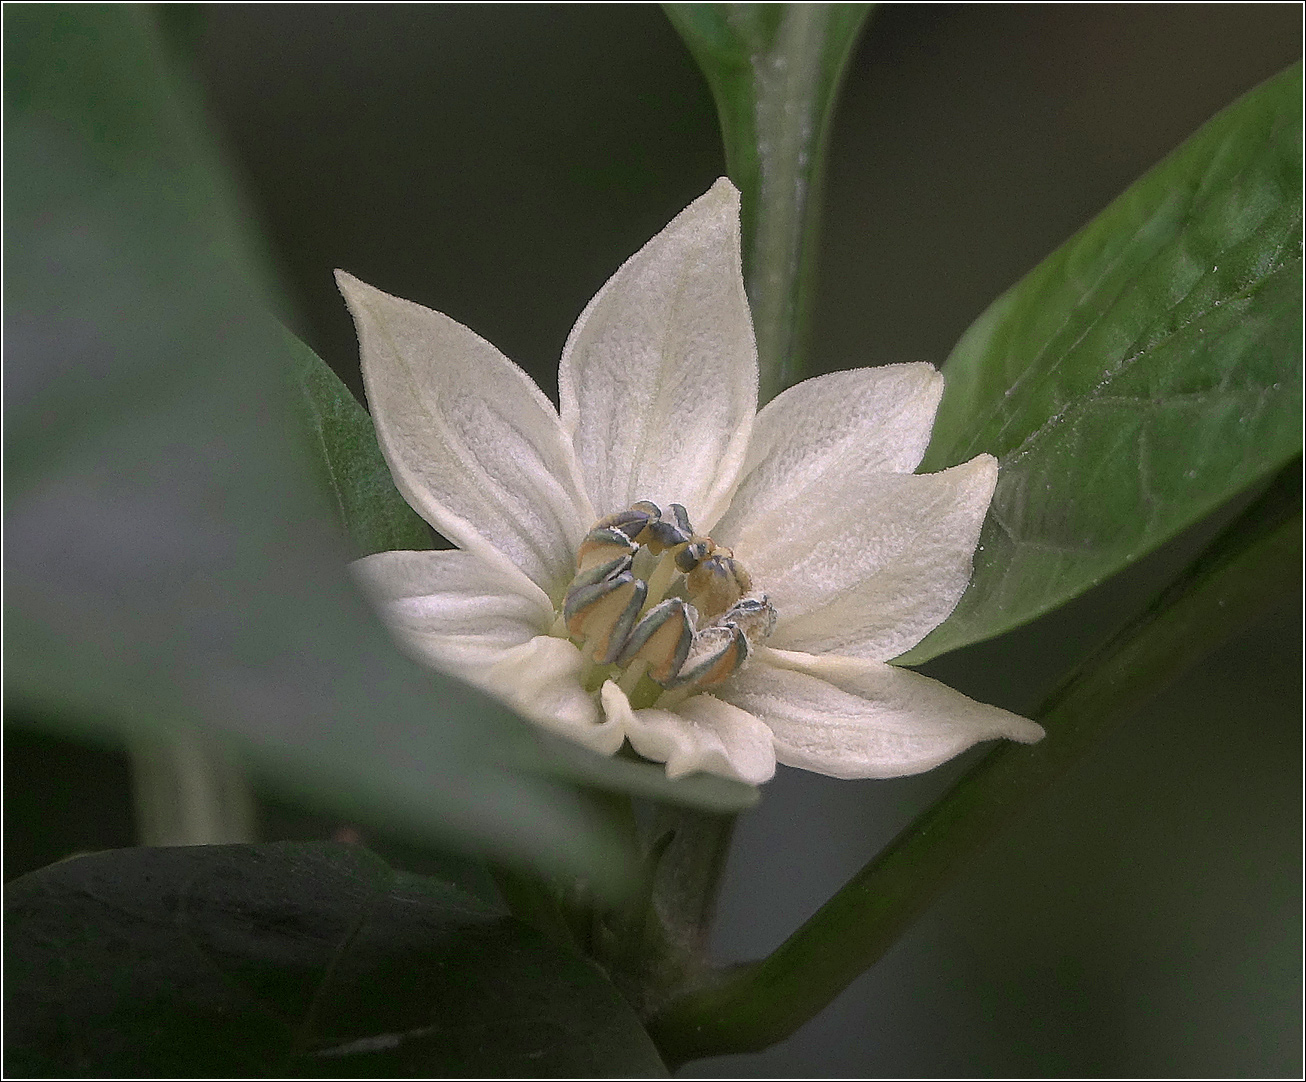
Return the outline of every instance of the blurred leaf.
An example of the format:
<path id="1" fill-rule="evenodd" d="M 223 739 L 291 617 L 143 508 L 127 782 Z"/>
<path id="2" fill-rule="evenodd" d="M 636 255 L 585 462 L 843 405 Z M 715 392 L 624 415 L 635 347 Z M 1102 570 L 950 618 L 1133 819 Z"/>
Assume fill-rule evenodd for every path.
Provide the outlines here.
<path id="1" fill-rule="evenodd" d="M 527 726 L 480 692 L 422 669 L 399 653 L 344 571 L 350 555 L 317 491 L 305 447 L 293 438 L 293 374 L 283 333 L 248 280 L 264 278 L 245 215 L 195 124 L 196 104 L 167 74 L 164 50 L 146 9 L 123 5 L 29 5 L 5 10 L 6 675 L 8 693 L 40 713 L 119 732 L 193 726 L 230 742 L 269 781 L 350 818 L 411 838 L 450 844 L 612 887 L 628 867 L 626 852 L 568 790 L 521 773 L 521 763 L 539 764 Z"/>
<path id="2" fill-rule="evenodd" d="M 678 3 L 663 5 L 706 77 L 717 105 L 730 177 L 741 191 L 744 268 L 757 341 L 761 371 L 760 401 L 764 403 L 799 378 L 801 346 L 810 302 L 818 214 L 829 122 L 843 73 L 859 31 L 873 5 L 861 3 L 792 3 L 788 4 Z"/>
<path id="3" fill-rule="evenodd" d="M 73 858 L 10 883 L 5 898 L 6 1062 L 7 1073 L 26 1076 L 173 1077 L 309 1076 L 479 1077 L 658 1076 L 667 1073 L 633 1011 L 593 963 L 557 948 L 528 926 L 439 880 L 394 871 L 361 847 L 328 843 L 120 850 Z"/>
<path id="4" fill-rule="evenodd" d="M 287 332 L 287 346 L 295 361 L 296 374 L 302 394 L 299 404 L 334 502 L 341 527 L 349 534 L 358 556 L 393 550 L 430 549 L 433 541 L 431 528 L 413 511 L 398 492 L 377 441 L 371 418 L 336 374 L 309 347 Z"/>
<path id="5" fill-rule="evenodd" d="M 741 811 L 756 805 L 760 799 L 760 792 L 755 786 L 709 773 L 696 773 L 672 780 L 668 778 L 664 764 L 626 758 L 622 756 L 603 757 L 569 741 L 547 735 L 540 738 L 539 747 L 544 753 L 542 771 L 547 775 L 601 789 L 620 792 L 666 804 L 688 807 L 716 813 Z"/>
<path id="6" fill-rule="evenodd" d="M 1274 77 L 1223 111 L 989 308 L 962 337 L 944 368 L 947 386 L 923 470 L 938 470 L 986 451 L 999 457 L 1001 472 L 968 591 L 950 618 L 901 660 L 913 664 L 1030 621 L 1138 559 L 1283 464 L 1301 449 L 1302 220 L 1301 65 Z"/>

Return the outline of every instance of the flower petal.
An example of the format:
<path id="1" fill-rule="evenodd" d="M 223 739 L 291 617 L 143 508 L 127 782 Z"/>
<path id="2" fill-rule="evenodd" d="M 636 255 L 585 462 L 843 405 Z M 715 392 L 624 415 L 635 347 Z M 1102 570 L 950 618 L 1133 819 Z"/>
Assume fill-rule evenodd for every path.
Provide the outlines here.
<path id="1" fill-rule="evenodd" d="M 632 710 L 627 697 L 613 681 L 606 682 L 600 694 L 606 716 L 621 724 L 633 748 L 645 758 L 667 763 L 667 777 L 676 778 L 696 771 L 711 773 L 758 785 L 774 776 L 776 761 L 770 730 L 754 716 L 711 695 L 700 694 L 685 701 L 674 711 L 654 709 Z"/>
<path id="2" fill-rule="evenodd" d="M 425 663 L 444 669 L 496 662 L 504 652 L 548 631 L 555 617 L 551 602 L 540 588 L 522 575 L 507 579 L 472 552 L 452 551 L 395 551 L 378 553 L 354 562 L 350 570 L 378 606 L 382 617 L 408 653 Z"/>
<path id="3" fill-rule="evenodd" d="M 778 648 L 849 655 L 886 661 L 914 646 L 953 610 L 969 582 L 974 551 L 996 481 L 997 463 L 990 455 L 981 455 L 966 463 L 935 474 L 877 474 L 859 477 L 834 470 L 806 489 L 796 503 L 736 521 L 736 530 L 718 539 L 730 546 L 751 575 L 756 589 L 766 593 L 777 611 L 777 624 L 769 644 Z"/>
<path id="4" fill-rule="evenodd" d="M 593 696 L 585 691 L 580 682 L 584 661 L 579 649 L 567 640 L 547 635 L 537 637 L 507 652 L 493 665 L 458 674 L 508 703 L 524 716 L 550 731 L 579 743 L 602 755 L 614 755 L 624 741 L 623 727 L 619 719 L 602 718 Z"/>
<path id="5" fill-rule="evenodd" d="M 742 544 L 756 532 L 769 533 L 768 515 L 791 515 L 806 502 L 806 491 L 835 476 L 850 484 L 864 484 L 882 473 L 910 473 L 918 466 L 931 436 L 933 421 L 943 389 L 944 379 L 930 364 L 912 363 L 836 372 L 805 381 L 783 392 L 758 413 L 739 485 L 729 508 L 712 533 L 725 545 Z"/>
<path id="6" fill-rule="evenodd" d="M 337 282 L 355 320 L 360 343 L 364 381 L 378 439 L 398 489 L 415 510 L 451 541 L 491 563 L 514 564 L 552 596 L 559 596 L 573 573 L 574 548 L 595 517 L 580 481 L 571 447 L 547 398 L 524 372 L 472 331 L 444 315 L 417 304 L 391 296 L 337 270 Z"/>
<path id="7" fill-rule="evenodd" d="M 839 778 L 889 778 L 922 772 L 937 766 L 980 741 L 1003 737 L 1025 743 L 1035 742 L 1045 734 L 1038 724 L 1003 710 L 974 701 L 940 683 L 911 671 L 875 661 L 833 656 L 818 657 L 762 647 L 745 670 L 719 692 L 721 697 L 758 717 L 772 729 L 778 762 Z"/>
<path id="8" fill-rule="evenodd" d="M 570 334 L 560 363 L 559 384 L 562 423 L 572 442 L 595 509 L 602 515 L 621 510 L 640 499 L 684 504 L 695 527 L 706 532 L 726 508 L 744 457 L 756 407 L 758 375 L 755 340 L 740 267 L 739 193 L 722 178 L 625 263 L 590 302 Z"/>

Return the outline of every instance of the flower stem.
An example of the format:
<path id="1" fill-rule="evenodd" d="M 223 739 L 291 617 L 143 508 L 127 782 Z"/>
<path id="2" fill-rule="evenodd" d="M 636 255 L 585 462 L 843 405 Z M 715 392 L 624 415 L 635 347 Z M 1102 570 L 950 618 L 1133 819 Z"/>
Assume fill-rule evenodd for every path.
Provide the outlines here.
<path id="1" fill-rule="evenodd" d="M 757 341 L 761 377 L 760 402 L 765 402 L 801 377 L 801 350 L 808 314 L 820 197 L 829 125 L 842 76 L 861 25 L 874 5 L 853 3 L 794 3 L 786 4 L 665 4 L 666 12 L 706 75 L 717 105 L 730 176 L 742 193 L 743 258 L 746 283 Z"/>
<path id="2" fill-rule="evenodd" d="M 698 955 L 705 951 L 725 863 L 736 818 L 736 814 L 722 814 L 663 804 L 658 809 L 649 835 L 654 838 L 670 835 L 670 841 L 657 869 L 652 900 L 657 917 L 668 938 L 683 952 Z"/>
<path id="3" fill-rule="evenodd" d="M 670 1066 L 705 1056 L 762 1049 L 794 1032 L 888 950 L 899 935 L 927 908 L 971 855 L 1061 776 L 1110 729 L 1144 704 L 1163 686 L 1283 597 L 1301 569 L 1300 460 L 1296 461 L 1138 618 L 1121 630 L 1061 685 L 1038 714 L 1049 735 L 1032 748 L 1008 743 L 993 750 L 847 884 L 767 959 L 726 971 L 670 1004 L 650 1024 L 650 1031 Z"/>
<path id="4" fill-rule="evenodd" d="M 133 738 L 128 742 L 138 841 L 140 845 L 161 846 L 241 843 L 256 840 L 254 797 L 239 765 L 226 749 L 194 729 L 180 727 Z"/>

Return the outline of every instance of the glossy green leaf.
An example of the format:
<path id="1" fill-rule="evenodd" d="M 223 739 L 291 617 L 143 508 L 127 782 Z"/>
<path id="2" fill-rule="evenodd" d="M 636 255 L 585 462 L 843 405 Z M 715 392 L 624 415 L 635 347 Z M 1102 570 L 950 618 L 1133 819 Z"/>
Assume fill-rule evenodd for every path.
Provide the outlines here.
<path id="1" fill-rule="evenodd" d="M 440 880 L 398 872 L 361 847 L 331 843 L 120 850 L 75 857 L 9 884 L 5 897 L 6 1072 L 31 1077 L 450 1077 L 656 1077 L 667 1073 L 633 1011 L 594 964 L 555 946 L 533 929 Z"/>
<path id="2" fill-rule="evenodd" d="M 195 103 L 171 76 L 148 10 L 126 5 L 26 5 L 5 10 L 6 691 L 44 717 L 131 734 L 194 728 L 229 743 L 266 781 L 353 820 L 560 874 L 579 874 L 610 888 L 627 867 L 625 851 L 570 790 L 522 770 L 541 763 L 526 725 L 478 691 L 420 668 L 399 653 L 346 574 L 350 552 L 317 488 L 303 443 L 293 438 L 296 394 L 283 331 L 267 312 L 257 247 L 214 151 L 195 126 Z"/>
<path id="3" fill-rule="evenodd" d="M 305 427 L 337 512 L 339 524 L 348 533 L 358 556 L 393 550 L 431 549 L 432 530 L 399 495 L 379 446 L 370 416 L 340 379 L 309 347 L 287 332 L 287 347 L 293 357 Z"/>
<path id="4" fill-rule="evenodd" d="M 1086 590 L 1163 543 L 1287 461 L 1301 450 L 1302 218 L 1301 65 L 1274 77 L 1223 111 L 990 307 L 963 336 L 943 368 L 948 383 L 923 470 L 937 470 L 988 451 L 1001 462 L 998 485 L 980 543 L 971 586 L 950 618 L 902 660 L 911 664 L 1023 624 Z"/>
<path id="5" fill-rule="evenodd" d="M 829 123 L 841 78 L 861 26 L 874 5 L 859 3 L 797 3 L 783 4 L 677 3 L 663 5 L 706 77 L 716 101 L 730 177 L 741 191 L 744 269 L 757 340 L 761 373 L 760 398 L 763 403 L 800 378 L 802 343 L 811 294 L 819 202 Z"/>

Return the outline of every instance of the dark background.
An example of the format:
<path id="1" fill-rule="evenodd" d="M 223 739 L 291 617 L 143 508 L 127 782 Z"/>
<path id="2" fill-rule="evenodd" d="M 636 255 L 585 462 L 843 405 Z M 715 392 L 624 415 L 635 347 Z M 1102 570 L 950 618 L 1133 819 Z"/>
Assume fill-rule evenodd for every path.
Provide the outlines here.
<path id="1" fill-rule="evenodd" d="M 358 390 L 357 344 L 329 272 L 338 265 L 383 289 L 445 311 L 496 344 L 554 394 L 560 347 L 580 309 L 615 268 L 724 171 L 713 105 L 703 80 L 658 8 L 650 5 L 230 6 L 176 10 L 168 19 L 195 63 L 216 127 L 238 167 L 285 285 L 290 322 Z M 987 852 L 886 958 L 800 1034 L 763 1054 L 691 1064 L 683 1075 L 1294 1075 L 1301 1069 L 1301 581 L 1284 582 L 1282 605 L 1134 717 Z M 944 361 L 953 342 L 986 305 L 1214 112 L 1302 54 L 1300 5 L 890 5 L 874 16 L 855 55 L 834 126 L 810 358 L 813 372 L 906 360 Z M 775 946 L 966 766 L 967 758 L 919 778 L 845 783 L 782 768 L 759 808 L 741 818 L 724 886 L 716 945 L 724 958 L 750 958 Z M 131 843 L 129 772 L 120 753 L 13 730 L 6 739 L 6 879 L 78 850 Z M 1006 637 L 936 660 L 926 670 L 984 701 L 1029 713 L 1061 673 L 1144 603 L 1217 525 L 1213 520 L 1075 604 Z M 309 836 L 332 827 L 271 798 L 263 809 L 267 837 Z"/>

